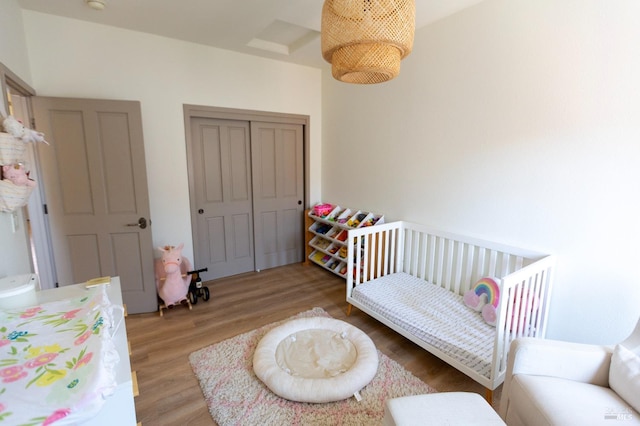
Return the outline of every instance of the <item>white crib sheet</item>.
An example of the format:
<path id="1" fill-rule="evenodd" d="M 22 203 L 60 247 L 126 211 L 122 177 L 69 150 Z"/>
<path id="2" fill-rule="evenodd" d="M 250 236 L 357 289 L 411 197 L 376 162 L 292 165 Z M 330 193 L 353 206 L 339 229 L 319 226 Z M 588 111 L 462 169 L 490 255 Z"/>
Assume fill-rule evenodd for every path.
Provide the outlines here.
<path id="1" fill-rule="evenodd" d="M 352 298 L 406 330 L 482 375 L 489 379 L 496 328 L 485 323 L 480 314 L 465 306 L 461 296 L 406 273 L 402 272 L 385 276 L 356 286 L 352 294 Z"/>

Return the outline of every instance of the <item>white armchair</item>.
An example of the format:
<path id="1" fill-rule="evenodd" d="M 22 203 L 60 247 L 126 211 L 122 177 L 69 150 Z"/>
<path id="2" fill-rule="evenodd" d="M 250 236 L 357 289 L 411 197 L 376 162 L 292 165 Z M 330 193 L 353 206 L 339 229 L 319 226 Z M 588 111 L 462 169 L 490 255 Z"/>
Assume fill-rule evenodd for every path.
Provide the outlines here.
<path id="1" fill-rule="evenodd" d="M 509 362 L 503 387 L 499 414 L 509 426 L 522 425 L 613 425 L 615 420 L 625 420 L 621 424 L 625 426 L 640 425 L 640 319 L 632 334 L 622 342 L 614 347 L 529 338 L 520 338 L 513 341 L 510 348 Z"/>

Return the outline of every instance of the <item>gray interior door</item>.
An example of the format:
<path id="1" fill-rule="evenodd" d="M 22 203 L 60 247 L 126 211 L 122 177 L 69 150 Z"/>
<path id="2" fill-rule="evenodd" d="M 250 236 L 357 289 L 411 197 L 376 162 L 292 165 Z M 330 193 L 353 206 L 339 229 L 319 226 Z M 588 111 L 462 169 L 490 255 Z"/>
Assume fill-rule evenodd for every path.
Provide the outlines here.
<path id="1" fill-rule="evenodd" d="M 303 261 L 303 198 L 304 194 L 303 181 L 303 125 L 257 122 L 251 121 L 251 139 L 254 223 L 256 270 L 265 269 Z"/>
<path id="2" fill-rule="evenodd" d="M 191 118 L 191 171 L 193 175 L 194 199 L 191 206 L 196 208 L 194 240 L 195 248 L 195 269 L 208 268 L 208 272 L 203 275 L 203 279 L 209 280 L 255 270 L 254 261 L 250 143 L 250 129 L 248 121 L 222 120 L 207 118 Z"/>
<path id="3" fill-rule="evenodd" d="M 140 106 L 139 102 L 79 99 L 33 97 L 33 106 L 37 129 L 45 133 L 50 146 L 40 145 L 38 149 L 47 206 L 58 284 L 65 285 L 83 282 L 92 277 L 108 276 L 120 276 L 124 301 L 130 313 L 150 312 L 158 309 L 153 264 L 153 249 L 150 225 L 147 182 Z"/>

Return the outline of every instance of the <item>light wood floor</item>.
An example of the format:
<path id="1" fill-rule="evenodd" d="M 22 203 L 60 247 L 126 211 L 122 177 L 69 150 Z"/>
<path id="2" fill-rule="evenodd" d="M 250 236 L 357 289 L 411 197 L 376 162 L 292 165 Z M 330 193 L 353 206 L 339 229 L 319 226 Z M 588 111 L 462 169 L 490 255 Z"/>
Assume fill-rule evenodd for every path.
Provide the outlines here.
<path id="1" fill-rule="evenodd" d="M 129 315 L 126 324 L 132 352 L 131 358 L 132 370 L 136 371 L 140 395 L 135 398 L 137 418 L 142 426 L 179 425 L 215 425 L 209 413 L 196 378 L 187 359 L 191 352 L 266 324 L 283 319 L 314 307 L 321 307 L 335 318 L 347 321 L 367 333 L 381 351 L 438 391 L 470 391 L 485 395 L 483 387 L 354 307 L 351 316 L 346 317 L 345 284 L 343 279 L 315 265 L 294 264 L 288 266 L 207 282 L 212 298 L 206 302 L 200 299 L 191 312 L 185 307 L 174 308 L 160 317 L 158 313 Z M 501 387 L 494 394 L 494 406 L 497 410 Z"/>

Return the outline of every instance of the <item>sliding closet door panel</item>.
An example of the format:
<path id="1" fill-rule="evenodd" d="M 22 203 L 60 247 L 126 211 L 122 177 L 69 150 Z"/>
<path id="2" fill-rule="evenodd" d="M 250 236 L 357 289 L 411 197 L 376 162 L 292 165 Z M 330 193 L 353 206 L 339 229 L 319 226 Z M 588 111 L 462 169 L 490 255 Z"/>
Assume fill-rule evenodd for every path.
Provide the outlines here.
<path id="1" fill-rule="evenodd" d="M 253 179 L 253 212 L 255 219 L 255 250 L 256 268 L 260 270 L 302 261 L 303 257 L 303 185 L 303 125 L 251 122 L 251 144 Z"/>
<path id="2" fill-rule="evenodd" d="M 253 239 L 253 228 L 250 145 L 250 129 L 249 122 L 206 118 L 191 118 L 192 165 L 195 200 L 192 204 L 197 210 L 194 238 L 195 252 L 195 269 L 208 268 L 208 272 L 202 276 L 208 280 L 237 274 L 254 270 Z"/>

